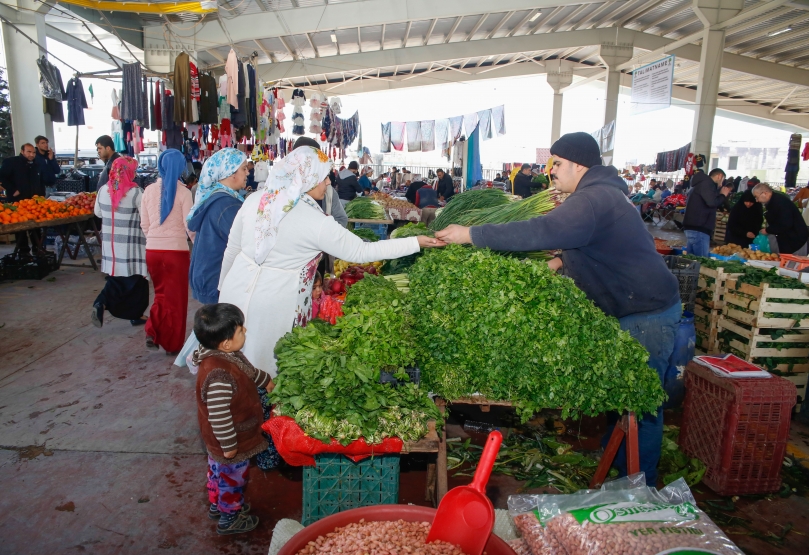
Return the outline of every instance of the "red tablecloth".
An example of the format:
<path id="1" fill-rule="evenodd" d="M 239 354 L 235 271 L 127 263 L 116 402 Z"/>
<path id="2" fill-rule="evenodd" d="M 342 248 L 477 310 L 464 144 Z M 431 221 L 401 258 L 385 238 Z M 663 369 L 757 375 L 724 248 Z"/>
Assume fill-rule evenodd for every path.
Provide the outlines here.
<path id="1" fill-rule="evenodd" d="M 363 438 L 353 442 L 347 446 L 343 446 L 334 439 L 328 445 L 305 434 L 298 424 L 291 417 L 281 416 L 273 416 L 262 425 L 263 430 L 271 435 L 276 448 L 287 463 L 293 466 L 315 466 L 314 455 L 325 453 L 335 453 L 342 454 L 356 462 L 370 456 L 389 453 L 401 453 L 403 446 L 403 441 L 398 438 L 388 438 L 377 444 L 368 445 Z"/>

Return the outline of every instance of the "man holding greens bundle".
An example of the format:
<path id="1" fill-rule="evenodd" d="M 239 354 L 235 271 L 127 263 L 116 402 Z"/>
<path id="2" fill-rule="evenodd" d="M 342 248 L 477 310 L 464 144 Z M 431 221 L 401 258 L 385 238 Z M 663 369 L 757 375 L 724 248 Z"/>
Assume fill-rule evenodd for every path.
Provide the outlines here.
<path id="1" fill-rule="evenodd" d="M 561 256 L 548 262 L 549 267 L 573 279 L 578 287 L 606 314 L 617 318 L 622 328 L 643 345 L 650 354 L 648 363 L 662 379 L 674 348 L 675 335 L 681 316 L 681 305 L 678 282 L 656 250 L 653 240 L 632 203 L 626 198 L 627 186 L 613 166 L 602 166 L 599 146 L 590 134 L 579 132 L 564 135 L 552 145 L 553 165 L 550 178 L 558 191 L 571 194 L 561 205 L 546 215 L 520 222 L 466 227 L 453 224 L 435 234 L 437 238 L 448 243 L 469 243 L 494 250 L 524 252 L 562 249 Z M 662 439 L 662 408 L 655 414 L 639 415 L 640 466 L 650 486 L 656 486 Z M 614 462 L 622 475 L 626 475 L 626 456 L 623 444 Z M 605 444 L 619 415 L 609 414 L 610 428 L 604 440 Z"/>

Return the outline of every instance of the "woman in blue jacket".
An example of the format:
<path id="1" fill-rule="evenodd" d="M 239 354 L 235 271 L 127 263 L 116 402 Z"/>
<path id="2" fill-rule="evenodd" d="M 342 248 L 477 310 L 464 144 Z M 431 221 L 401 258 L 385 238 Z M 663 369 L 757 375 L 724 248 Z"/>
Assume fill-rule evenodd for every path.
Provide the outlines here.
<path id="1" fill-rule="evenodd" d="M 205 304 L 217 303 L 219 298 L 218 286 L 223 258 L 232 224 L 244 200 L 238 192 L 246 186 L 248 170 L 246 155 L 237 149 L 227 148 L 219 151 L 206 161 L 202 169 L 194 204 L 188 217 L 188 229 L 196 233 L 189 272 L 189 279 L 193 296 L 198 301 Z"/>

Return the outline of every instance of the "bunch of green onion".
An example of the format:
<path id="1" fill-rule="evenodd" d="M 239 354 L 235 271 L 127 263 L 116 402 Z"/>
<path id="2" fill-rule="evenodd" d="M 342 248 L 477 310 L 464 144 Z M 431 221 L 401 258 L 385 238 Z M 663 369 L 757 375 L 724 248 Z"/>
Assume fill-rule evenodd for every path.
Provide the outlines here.
<path id="1" fill-rule="evenodd" d="M 472 226 L 488 224 L 498 224 L 528 220 L 545 214 L 555 208 L 555 204 L 547 190 L 523 200 L 516 201 L 496 206 L 468 211 L 460 216 L 456 223 L 466 226 Z"/>
<path id="2" fill-rule="evenodd" d="M 346 205 L 345 210 L 348 217 L 353 219 L 385 220 L 386 216 L 384 208 L 369 198 L 365 197 L 357 197 Z"/>
<path id="3" fill-rule="evenodd" d="M 509 203 L 509 196 L 502 191 L 497 189 L 481 189 L 464 192 L 453 196 L 429 227 L 436 231 L 442 230 L 449 225 L 461 223 L 460 218 L 465 214 L 473 210 L 480 209 L 490 208 L 503 205 Z"/>

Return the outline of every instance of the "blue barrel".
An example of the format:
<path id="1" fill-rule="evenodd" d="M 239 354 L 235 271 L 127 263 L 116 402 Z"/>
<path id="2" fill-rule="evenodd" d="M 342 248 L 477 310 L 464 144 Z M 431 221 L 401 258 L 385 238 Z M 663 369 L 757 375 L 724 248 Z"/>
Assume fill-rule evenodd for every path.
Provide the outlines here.
<path id="1" fill-rule="evenodd" d="M 695 352 L 696 333 L 694 323 L 694 313 L 684 311 L 675 338 L 675 344 L 663 382 L 663 386 L 669 398 L 664 404 L 664 408 L 674 408 L 681 405 L 685 394 L 684 379 L 684 368 L 693 359 Z"/>

